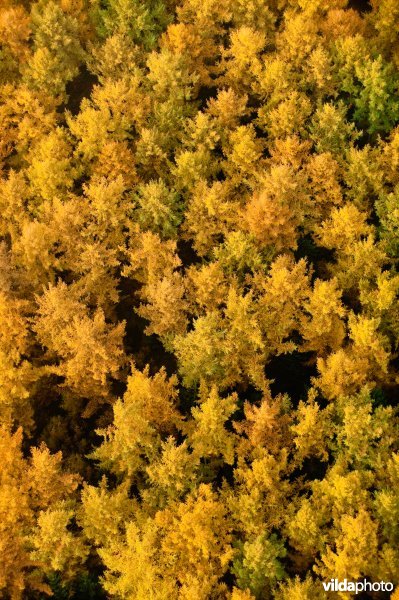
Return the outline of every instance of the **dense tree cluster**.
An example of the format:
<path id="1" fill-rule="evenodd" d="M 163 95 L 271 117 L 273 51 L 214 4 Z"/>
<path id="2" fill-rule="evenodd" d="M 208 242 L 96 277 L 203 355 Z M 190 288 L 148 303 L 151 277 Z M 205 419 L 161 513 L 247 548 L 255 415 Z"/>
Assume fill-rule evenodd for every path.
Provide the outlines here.
<path id="1" fill-rule="evenodd" d="M 328 600 L 337 594 L 323 591 L 322 580 L 339 579 L 399 582 L 399 3 L 389 0 L 163 0 L 1 0 L 0 15 L 0 597 L 8 599 L 102 600 Z"/>

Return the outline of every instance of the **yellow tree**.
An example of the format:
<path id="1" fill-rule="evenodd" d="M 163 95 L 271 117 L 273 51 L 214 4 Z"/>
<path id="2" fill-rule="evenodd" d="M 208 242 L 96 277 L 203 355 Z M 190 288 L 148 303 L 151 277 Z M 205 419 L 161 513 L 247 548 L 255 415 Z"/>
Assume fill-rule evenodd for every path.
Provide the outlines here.
<path id="1" fill-rule="evenodd" d="M 168 380 L 164 368 L 151 378 L 148 367 L 142 372 L 132 366 L 132 373 L 128 380 L 127 389 L 122 399 L 118 400 L 113 406 L 114 418 L 113 424 L 109 428 L 99 431 L 104 438 L 102 445 L 93 452 L 93 458 L 100 460 L 102 465 L 119 474 L 125 474 L 130 478 L 138 478 L 145 468 L 158 454 L 163 435 L 175 433 L 181 426 L 181 417 L 176 409 L 177 392 L 176 388 L 177 380 L 175 376 Z"/>
<path id="2" fill-rule="evenodd" d="M 125 360 L 122 342 L 124 330 L 124 321 L 114 326 L 106 322 L 103 311 L 99 308 L 91 315 L 85 304 L 81 302 L 66 284 L 60 283 L 46 289 L 42 296 L 37 298 L 38 306 L 33 328 L 37 335 L 38 340 L 47 351 L 47 358 L 50 362 L 48 370 L 64 378 L 63 386 L 67 386 L 76 394 L 91 401 L 86 408 L 86 414 L 90 414 L 97 406 L 99 402 L 109 401 L 111 378 L 118 378 L 121 366 Z"/>
<path id="3" fill-rule="evenodd" d="M 40 375 L 40 371 L 28 359 L 33 349 L 33 340 L 29 329 L 27 315 L 29 308 L 29 302 L 17 299 L 11 290 L 1 290 L 0 295 L 0 352 L 1 356 L 0 377 L 0 424 L 11 428 L 15 423 L 23 425 L 28 432 L 33 426 L 33 412 L 30 403 L 30 394 L 34 388 L 34 384 Z"/>
<path id="4" fill-rule="evenodd" d="M 30 458 L 24 458 L 21 450 L 22 429 L 13 434 L 2 425 L 0 436 L 0 444 L 2 460 L 0 471 L 0 511 L 1 515 L 0 536 L 0 545 L 2 558 L 0 566 L 0 589 L 5 597 L 9 597 L 13 600 L 21 600 L 26 594 L 36 590 L 52 594 L 44 575 L 57 571 L 63 573 L 65 577 L 74 576 L 79 568 L 84 562 L 87 555 L 87 550 L 79 537 L 67 530 L 68 523 L 74 512 L 73 496 L 80 477 L 62 472 L 61 453 L 51 455 L 46 447 L 32 448 Z"/>
<path id="5" fill-rule="evenodd" d="M 79 68 L 84 56 L 83 49 L 80 43 L 78 22 L 71 14 L 66 14 L 56 2 L 39 2 L 34 5 L 32 11 L 32 27 L 34 46 L 34 51 L 25 69 L 24 78 L 29 87 L 44 91 L 51 96 L 64 95 L 66 83 L 78 74 Z"/>

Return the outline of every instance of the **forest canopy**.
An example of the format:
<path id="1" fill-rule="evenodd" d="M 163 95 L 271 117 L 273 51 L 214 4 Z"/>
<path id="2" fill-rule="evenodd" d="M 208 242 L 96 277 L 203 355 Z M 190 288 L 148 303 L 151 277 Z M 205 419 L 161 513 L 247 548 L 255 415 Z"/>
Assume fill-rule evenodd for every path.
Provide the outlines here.
<path id="1" fill-rule="evenodd" d="M 394 0 L 86 0 L 1 0 L 0 15 L 0 597 L 9 600 L 322 600 L 338 597 L 321 584 L 331 579 L 399 582 L 399 4 Z"/>

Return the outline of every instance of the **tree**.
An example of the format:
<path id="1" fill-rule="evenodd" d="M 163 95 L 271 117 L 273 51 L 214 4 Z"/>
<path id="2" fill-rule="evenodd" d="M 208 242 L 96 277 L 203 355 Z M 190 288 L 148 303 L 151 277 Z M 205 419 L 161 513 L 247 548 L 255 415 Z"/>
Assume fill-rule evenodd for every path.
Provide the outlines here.
<path id="1" fill-rule="evenodd" d="M 311 121 L 310 130 L 311 138 L 315 144 L 315 147 L 318 152 L 329 152 L 334 156 L 341 157 L 350 143 L 355 141 L 359 135 L 353 123 L 348 122 L 346 118 L 346 110 L 342 102 L 337 104 L 331 103 L 325 103 L 315 111 Z"/>
<path id="2" fill-rule="evenodd" d="M 1 143 L 1 166 L 6 159 L 17 167 L 21 166 L 21 161 L 34 142 L 43 135 L 47 135 L 56 126 L 57 118 L 55 111 L 55 102 L 43 93 L 30 89 L 25 85 L 15 85 L 7 84 L 0 87 L 1 101 L 0 117 L 3 131 Z"/>
<path id="3" fill-rule="evenodd" d="M 179 206 L 179 195 L 173 190 L 169 190 L 163 181 L 160 178 L 158 181 L 154 180 L 139 186 L 137 194 L 137 215 L 139 224 L 143 230 L 149 229 L 165 238 L 172 237 L 176 237 L 177 227 L 181 221 Z"/>
<path id="4" fill-rule="evenodd" d="M 57 569 L 67 576 L 76 573 L 77 568 L 85 561 L 87 552 L 78 536 L 73 534 L 67 530 L 68 521 L 73 512 L 73 494 L 79 482 L 79 476 L 63 473 L 61 465 L 61 452 L 51 456 L 46 447 L 32 448 L 30 458 L 24 458 L 21 450 L 22 436 L 22 428 L 12 434 L 2 425 L 0 439 L 2 462 L 0 473 L 0 510 L 1 514 L 0 543 L 2 558 L 0 569 L 0 589 L 13 600 L 20 600 L 27 591 L 32 590 L 51 593 L 43 575 Z M 52 540 L 50 549 L 45 535 L 50 535 Z M 71 508 L 66 510 L 67 503 Z M 51 561 L 46 563 L 44 558 Z"/>
<path id="5" fill-rule="evenodd" d="M 296 133 L 305 138 L 306 132 L 307 122 L 312 112 L 311 102 L 307 96 L 296 91 L 293 91 L 273 109 L 264 108 L 260 108 L 258 112 L 258 121 L 262 128 L 273 138 L 282 138 Z"/>
<path id="6" fill-rule="evenodd" d="M 195 596 L 204 599 L 213 593 L 222 593 L 226 587 L 220 582 L 233 555 L 233 550 L 231 546 L 231 525 L 227 510 L 216 494 L 209 485 L 201 484 L 198 489 L 187 497 L 186 501 L 179 504 L 174 510 L 170 509 L 157 513 L 155 520 L 163 530 L 164 534 L 161 546 L 163 564 L 168 567 L 168 577 L 182 586 L 178 596 L 185 599 Z"/>
<path id="7" fill-rule="evenodd" d="M 182 226 L 188 237 L 193 240 L 194 248 L 199 255 L 203 256 L 211 251 L 211 250 L 217 243 L 221 235 L 225 235 L 234 228 L 237 222 L 237 210 L 240 206 L 238 201 L 235 201 L 229 182 L 215 182 L 208 184 L 201 179 L 195 186 L 189 197 L 185 214 L 185 219 Z"/>
<path id="8" fill-rule="evenodd" d="M 106 322 L 103 311 L 98 308 L 91 316 L 84 304 L 76 296 L 66 284 L 60 283 L 55 286 L 49 286 L 38 300 L 38 308 L 33 328 L 37 335 L 40 343 L 47 349 L 50 360 L 49 371 L 64 377 L 63 386 L 69 387 L 74 393 L 91 401 L 85 410 L 88 415 L 96 408 L 99 402 L 106 401 L 109 396 L 111 378 L 117 378 L 124 359 L 122 343 L 124 328 L 123 321 L 114 326 Z"/>
<path id="9" fill-rule="evenodd" d="M 179 361 L 180 371 L 186 385 L 193 385 L 203 378 L 205 382 L 213 382 L 219 385 L 222 389 L 231 386 L 243 377 L 248 381 L 252 381 L 257 388 L 264 389 L 266 382 L 263 370 L 263 362 L 268 353 L 261 332 L 259 321 L 251 294 L 244 296 L 232 288 L 229 292 L 226 302 L 226 308 L 222 311 L 213 310 L 195 320 L 193 330 L 184 335 L 177 335 L 174 340 L 174 348 Z"/>
<path id="10" fill-rule="evenodd" d="M 16 423 L 23 425 L 28 433 L 34 426 L 33 412 L 29 396 L 34 387 L 35 381 L 40 377 L 40 370 L 31 363 L 29 359 L 33 348 L 33 341 L 29 329 L 27 315 L 29 308 L 28 303 L 15 297 L 11 290 L 1 290 L 0 295 L 0 353 L 1 357 L 0 376 L 0 423 L 4 426 L 11 428 Z"/>
<path id="11" fill-rule="evenodd" d="M 248 26 L 242 26 L 230 32 L 230 45 L 224 56 L 226 73 L 222 77 L 223 82 L 239 93 L 244 93 L 250 90 L 261 70 L 261 62 L 259 56 L 266 44 L 266 35 L 260 30 L 255 30 Z"/>
<path id="12" fill-rule="evenodd" d="M 398 82 L 392 68 L 392 64 L 385 62 L 380 53 L 372 57 L 369 52 L 364 39 L 359 35 L 338 41 L 336 49 L 336 61 L 337 75 L 340 80 L 342 90 L 348 93 L 355 107 L 354 120 L 371 135 L 376 133 L 389 131 L 395 123 L 397 119 L 399 107 L 395 97 Z"/>
<path id="13" fill-rule="evenodd" d="M 269 173 L 262 176 L 262 186 L 260 190 L 255 192 L 243 212 L 243 220 L 250 233 L 264 246 L 270 248 L 276 254 L 284 250 L 296 248 L 297 244 L 298 229 L 304 218 L 304 208 L 308 200 L 304 186 L 303 178 L 301 173 L 295 174 L 288 165 L 281 164 L 272 167 Z"/>
<path id="14" fill-rule="evenodd" d="M 64 95 L 66 83 L 78 74 L 79 67 L 84 57 L 83 50 L 79 38 L 79 24 L 73 16 L 65 14 L 61 7 L 52 1 L 49 2 L 37 2 L 32 9 L 32 28 L 34 43 L 34 52 L 28 63 L 23 77 L 30 88 L 44 91 L 48 94 L 55 96 Z"/>
<path id="15" fill-rule="evenodd" d="M 321 584 L 330 578 L 399 582 L 399 535 L 398 352 L 399 342 L 398 205 L 399 191 L 398 10 L 393 0 L 373 0 L 365 11 L 343 0 L 1 0 L 0 21 L 0 596 L 12 600 L 43 597 L 124 600 L 324 600 L 331 594 Z"/>
<path id="16" fill-rule="evenodd" d="M 345 326 L 342 320 L 345 315 L 345 309 L 341 301 L 341 292 L 337 287 L 337 281 L 333 279 L 328 281 L 315 280 L 314 286 L 308 302 L 304 303 L 304 308 L 310 315 L 309 322 L 304 325 L 302 332 L 305 341 L 304 348 L 310 348 L 315 350 L 320 357 L 325 353 L 327 348 L 335 350 L 340 348 L 345 338 Z"/>
<path id="17" fill-rule="evenodd" d="M 310 577 L 305 578 L 302 582 L 298 576 L 280 585 L 276 597 L 279 600 L 323 600 L 327 597 L 320 584 L 320 581 L 315 581 Z"/>
<path id="18" fill-rule="evenodd" d="M 285 572 L 278 558 L 286 556 L 286 550 L 282 541 L 273 533 L 270 537 L 265 534 L 260 534 L 251 541 L 247 541 L 240 544 L 240 552 L 241 556 L 234 561 L 232 571 L 236 575 L 238 585 L 242 588 L 249 589 L 255 598 L 262 598 L 269 594 L 270 588 L 276 579 L 278 581 L 284 578 Z"/>
<path id="19" fill-rule="evenodd" d="M 208 394 L 204 389 L 200 395 L 200 406 L 192 408 L 192 413 L 194 421 L 193 426 L 193 430 L 189 436 L 189 441 L 193 449 L 193 457 L 203 458 L 218 457 L 221 455 L 228 464 L 233 464 L 234 460 L 234 454 L 235 436 L 227 431 L 225 427 L 226 422 L 237 409 L 237 396 L 230 396 L 223 398 L 219 397 L 216 387 L 212 387 Z"/>
<path id="20" fill-rule="evenodd" d="M 158 453 L 162 439 L 161 434 L 170 434 L 181 428 L 181 417 L 175 407 L 177 396 L 176 386 L 177 380 L 175 376 L 168 380 L 164 368 L 151 378 L 148 367 L 142 373 L 132 366 L 132 373 L 128 379 L 127 390 L 122 400 L 118 400 L 113 407 L 114 421 L 111 427 L 100 432 L 104 439 L 102 445 L 93 453 L 93 457 L 116 473 L 122 473 L 132 478 L 137 477 Z"/>
<path id="21" fill-rule="evenodd" d="M 11 52 L 17 56 L 20 60 L 24 60 L 27 50 L 26 45 L 30 32 L 30 20 L 26 10 L 25 10 L 23 6 L 17 6 L 12 2 L 5 2 L 4 6 L 1 11 L 1 34 L 2 42 L 10 47 Z M 12 36 L 12 27 L 17 25 L 17 28 Z"/>
<path id="22" fill-rule="evenodd" d="M 376 552 L 377 540 L 377 526 L 365 510 L 360 510 L 358 514 L 354 517 L 347 515 L 343 516 L 340 523 L 341 535 L 337 538 L 336 543 L 337 548 L 335 554 L 328 546 L 325 553 L 321 558 L 322 565 L 318 570 L 323 577 L 327 579 L 335 574 L 342 581 L 345 577 L 355 580 L 362 576 L 370 573 L 370 562 L 369 557 Z M 356 546 L 356 560 L 354 560 L 354 549 Z"/>
<path id="23" fill-rule="evenodd" d="M 136 0 L 107 0 L 107 3 L 102 4 L 96 0 L 93 7 L 93 11 L 98 33 L 102 37 L 107 38 L 114 33 L 121 33 L 126 36 L 131 38 L 136 43 L 143 45 L 146 50 L 150 49 L 154 46 L 159 35 L 170 20 L 170 16 L 166 10 L 166 3 L 159 0 L 153 0 L 145 7 Z"/>
<path id="24" fill-rule="evenodd" d="M 143 94 L 140 75 L 135 74 L 131 76 L 125 76 L 117 80 L 108 79 L 101 85 L 95 86 L 90 100 L 84 98 L 81 105 L 81 109 L 77 117 L 67 116 L 67 123 L 71 132 L 79 141 L 76 147 L 76 153 L 88 162 L 97 157 L 100 152 L 104 142 L 117 141 L 122 142 L 130 139 L 133 127 L 139 127 L 143 125 L 148 111 L 148 101 Z"/>
<path id="25" fill-rule="evenodd" d="M 66 137 L 65 132 L 61 129 L 57 129 L 36 143 L 32 149 L 28 157 L 29 165 L 27 172 L 33 194 L 37 195 L 44 200 L 50 200 L 56 196 L 63 196 L 71 188 L 79 171 L 72 165 L 72 149 Z M 54 156 L 58 157 L 56 165 L 54 162 Z"/>

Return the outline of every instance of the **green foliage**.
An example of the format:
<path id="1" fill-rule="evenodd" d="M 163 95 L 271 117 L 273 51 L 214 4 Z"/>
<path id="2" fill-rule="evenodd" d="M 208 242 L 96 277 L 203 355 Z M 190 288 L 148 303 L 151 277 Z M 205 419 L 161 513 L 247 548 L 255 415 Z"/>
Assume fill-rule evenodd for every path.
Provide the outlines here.
<path id="1" fill-rule="evenodd" d="M 236 577 L 238 587 L 242 589 L 249 589 L 254 596 L 260 599 L 265 597 L 272 585 L 284 578 L 285 574 L 284 568 L 279 559 L 283 558 L 286 554 L 286 550 L 282 541 L 274 534 L 268 537 L 267 534 L 260 534 L 251 541 L 241 542 L 237 543 L 240 553 L 239 557 L 234 560 L 232 572 Z"/>
<path id="2" fill-rule="evenodd" d="M 148 229 L 159 234 L 162 238 L 175 237 L 177 232 L 177 228 L 180 223 L 182 218 L 179 203 L 179 195 L 173 190 L 169 190 L 162 180 L 154 180 L 140 186 L 136 195 L 137 203 L 136 217 L 142 229 L 146 230 Z"/>
<path id="3" fill-rule="evenodd" d="M 136 0 L 106 0 L 104 1 L 96 0 L 92 4 L 91 11 L 98 33 L 101 38 L 107 38 L 116 32 L 124 34 L 131 38 L 136 44 L 142 44 L 147 51 L 151 49 L 156 45 L 159 35 L 172 19 L 171 15 L 168 13 L 167 8 L 162 0 L 151 0 L 144 4 Z"/>

